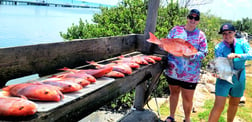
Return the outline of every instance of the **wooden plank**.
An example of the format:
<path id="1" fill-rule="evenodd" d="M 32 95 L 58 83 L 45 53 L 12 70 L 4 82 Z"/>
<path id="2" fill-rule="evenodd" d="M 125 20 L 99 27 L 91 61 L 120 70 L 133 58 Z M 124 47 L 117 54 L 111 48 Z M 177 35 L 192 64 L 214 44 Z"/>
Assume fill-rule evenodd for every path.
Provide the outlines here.
<path id="1" fill-rule="evenodd" d="M 0 87 L 4 86 L 7 81 L 12 79 L 21 77 L 37 73 L 41 76 L 52 74 L 58 72 L 57 68 L 58 69 L 64 67 L 69 67 L 71 68 L 87 64 L 86 61 L 94 60 L 95 61 L 102 60 L 123 54 L 129 53 L 137 50 L 136 44 L 137 40 L 136 35 L 132 34 L 132 35 L 112 37 L 96 38 L 95 39 L 77 40 L 68 42 L 64 42 L 44 44 L 26 46 L 6 48 L 1 48 L 0 51 Z"/>

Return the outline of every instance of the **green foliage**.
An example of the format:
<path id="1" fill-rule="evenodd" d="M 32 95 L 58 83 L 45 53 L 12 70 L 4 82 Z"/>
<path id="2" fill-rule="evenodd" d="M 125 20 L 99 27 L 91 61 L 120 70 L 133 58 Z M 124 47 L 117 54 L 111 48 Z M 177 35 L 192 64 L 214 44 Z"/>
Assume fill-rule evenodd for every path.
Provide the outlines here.
<path id="1" fill-rule="evenodd" d="M 241 19 L 243 20 L 239 20 L 235 22 L 233 22 L 233 23 L 236 29 L 240 31 L 244 31 L 250 34 L 252 34 L 252 19 L 249 19 L 248 17 L 246 18 Z"/>
<path id="2" fill-rule="evenodd" d="M 161 75 L 159 80 L 160 80 L 159 84 L 158 84 L 156 89 L 155 89 L 153 93 L 152 91 L 152 96 L 156 97 L 160 97 L 169 96 L 170 94 L 169 87 L 168 86 L 168 82 L 166 82 L 166 79 L 163 73 L 162 75 Z"/>
<path id="3" fill-rule="evenodd" d="M 146 21 L 147 9 L 147 1 L 145 0 L 124 0 L 118 7 L 106 8 L 107 7 L 101 8 L 101 13 L 94 14 L 93 19 L 94 24 L 90 24 L 87 22 L 83 23 L 82 19 L 79 21 L 79 25 L 72 25 L 72 27 L 68 28 L 68 29 L 67 33 L 60 33 L 61 37 L 62 37 L 66 40 L 79 39 L 93 38 L 102 37 L 113 36 L 124 35 L 134 33 L 143 33 Z"/>
<path id="4" fill-rule="evenodd" d="M 188 10 L 181 8 L 180 9 L 178 3 L 172 3 L 168 4 L 167 2 L 168 6 L 160 6 L 158 12 L 157 24 L 156 29 L 155 35 L 159 38 L 163 38 L 167 36 L 168 33 L 174 26 L 179 25 L 180 25 L 186 22 L 186 17 L 185 12 L 186 14 Z"/>
<path id="5" fill-rule="evenodd" d="M 122 95 L 116 99 L 112 100 L 106 107 L 109 109 L 113 109 L 118 110 L 126 109 L 130 108 L 133 104 L 135 91 L 133 90 L 134 91 L 129 91 L 131 92 L 124 94 L 126 95 Z"/>

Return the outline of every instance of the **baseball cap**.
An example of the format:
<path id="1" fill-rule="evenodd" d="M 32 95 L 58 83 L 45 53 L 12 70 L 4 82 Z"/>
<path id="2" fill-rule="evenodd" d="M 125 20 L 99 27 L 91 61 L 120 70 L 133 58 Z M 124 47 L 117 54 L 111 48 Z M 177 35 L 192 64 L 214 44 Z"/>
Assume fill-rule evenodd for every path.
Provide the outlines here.
<path id="1" fill-rule="evenodd" d="M 226 23 L 224 24 L 220 27 L 220 31 L 217 33 L 221 34 L 225 31 L 235 31 L 235 27 L 231 24 L 230 23 Z"/>
<path id="2" fill-rule="evenodd" d="M 200 16 L 200 11 L 196 9 L 192 9 L 192 11 L 191 9 L 189 15 L 195 14 L 199 16 Z"/>

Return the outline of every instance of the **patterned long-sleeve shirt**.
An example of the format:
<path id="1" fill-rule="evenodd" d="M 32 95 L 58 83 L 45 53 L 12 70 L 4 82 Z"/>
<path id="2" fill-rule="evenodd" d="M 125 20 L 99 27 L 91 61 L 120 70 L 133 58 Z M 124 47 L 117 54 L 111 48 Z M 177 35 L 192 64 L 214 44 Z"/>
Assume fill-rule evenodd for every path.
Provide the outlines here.
<path id="1" fill-rule="evenodd" d="M 235 38 L 234 41 L 233 45 L 234 49 L 234 53 L 239 54 L 241 54 L 241 58 L 234 58 L 233 61 L 234 70 L 238 70 L 243 69 L 243 70 L 240 75 L 239 80 L 240 81 L 245 81 L 245 64 L 246 60 L 251 60 L 252 58 L 252 50 L 248 42 L 245 40 L 241 38 Z M 224 41 L 223 41 L 216 45 L 215 50 L 215 57 L 227 57 L 231 52 L 232 54 L 232 49 L 228 43 Z M 234 78 L 233 80 L 235 80 Z"/>
<path id="2" fill-rule="evenodd" d="M 165 74 L 171 78 L 186 82 L 192 83 L 196 83 L 199 81 L 200 75 L 201 62 L 208 52 L 207 45 L 207 40 L 205 35 L 204 32 L 203 32 L 197 28 L 192 31 L 189 31 L 185 30 L 185 26 L 175 26 L 169 33 L 167 37 L 168 38 L 179 38 L 183 39 L 187 41 L 191 44 L 198 50 L 197 54 L 189 57 L 190 58 L 181 57 L 177 57 L 170 54 L 167 55 L 168 62 L 167 63 L 167 67 L 165 71 Z"/>

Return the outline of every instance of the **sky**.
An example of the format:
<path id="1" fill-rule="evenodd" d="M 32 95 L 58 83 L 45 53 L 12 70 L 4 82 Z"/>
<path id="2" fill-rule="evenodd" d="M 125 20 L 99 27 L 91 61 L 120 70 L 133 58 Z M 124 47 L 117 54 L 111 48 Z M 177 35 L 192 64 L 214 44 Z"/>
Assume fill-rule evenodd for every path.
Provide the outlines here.
<path id="1" fill-rule="evenodd" d="M 252 19 L 252 1 L 250 0 L 211 0 L 213 1 L 209 4 L 200 6 L 196 6 L 194 7 L 200 10 L 200 11 L 204 13 L 209 11 L 210 13 L 210 14 L 214 15 L 223 19 L 234 20 L 234 21 L 238 20 L 242 20 L 242 18 L 246 18 L 247 17 L 251 19 Z M 112 5 L 117 5 L 118 1 L 119 2 L 123 0 L 84 0 L 82 1 L 87 1 L 97 3 Z"/>
<path id="2" fill-rule="evenodd" d="M 199 6 L 194 8 L 200 9 L 199 10 L 204 13 L 210 10 L 210 14 L 214 15 L 223 19 L 234 20 L 234 21 L 241 20 L 244 18 L 248 17 L 248 18 L 252 19 L 252 1 L 250 0 L 213 0 L 213 2 L 207 5 Z"/>

